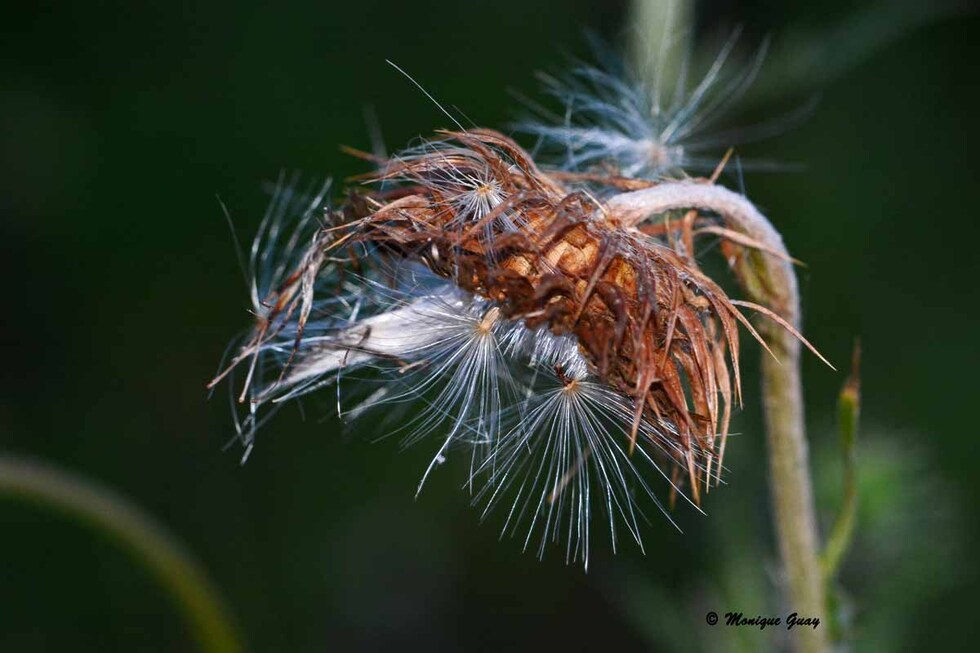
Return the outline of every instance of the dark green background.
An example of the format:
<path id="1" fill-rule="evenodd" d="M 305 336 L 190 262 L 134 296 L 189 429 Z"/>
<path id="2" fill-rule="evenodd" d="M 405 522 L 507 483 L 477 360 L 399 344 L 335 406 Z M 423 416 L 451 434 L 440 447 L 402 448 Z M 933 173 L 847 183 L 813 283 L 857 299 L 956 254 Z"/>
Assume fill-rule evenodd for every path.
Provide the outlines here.
<path id="1" fill-rule="evenodd" d="M 341 177 L 364 170 L 336 146 L 370 147 L 363 107 L 374 106 L 390 148 L 448 122 L 384 60 L 396 60 L 440 99 L 482 125 L 503 127 L 516 113 L 512 89 L 534 95 L 533 71 L 562 66 L 563 51 L 582 52 L 586 27 L 615 43 L 623 38 L 626 7 L 618 2 L 358 2 L 341 3 L 35 3 L 0 13 L 0 263 L 4 284 L 0 331 L 0 450 L 60 464 L 120 490 L 167 525 L 195 552 L 220 586 L 253 650 L 374 649 L 401 644 L 415 649 L 751 649 L 776 643 L 775 634 L 706 627 L 705 611 L 785 614 L 774 592 L 775 559 L 768 515 L 764 443 L 753 393 L 735 426 L 728 486 L 708 498 L 706 518 L 680 508 L 681 535 L 659 518 L 645 528 L 646 556 L 626 545 L 615 558 L 598 537 L 590 571 L 566 566 L 556 550 L 541 563 L 512 541 L 497 542 L 497 522 L 480 525 L 459 486 L 463 468 L 438 474 L 416 502 L 412 494 L 433 447 L 420 446 L 401 454 L 366 423 L 346 432 L 333 416 L 285 411 L 263 431 L 248 465 L 239 466 L 239 450 L 221 451 L 232 430 L 223 392 L 207 402 L 204 389 L 229 338 L 248 323 L 246 294 L 216 193 L 223 197 L 242 236 L 251 237 L 264 208 L 263 184 L 284 169 Z M 977 641 L 978 452 L 976 431 L 977 299 L 978 18 L 969 12 L 903 26 L 893 5 L 878 4 L 870 24 L 896 34 L 866 57 L 838 62 L 834 28 L 853 16 L 849 3 L 809 3 L 791 11 L 776 1 L 698 3 L 697 36 L 716 36 L 744 20 L 747 48 L 771 32 L 776 47 L 759 82 L 767 100 L 748 101 L 742 120 L 762 120 L 820 94 L 818 109 L 802 125 L 743 152 L 803 165 L 802 171 L 746 175 L 746 189 L 782 231 L 793 254 L 809 264 L 801 273 L 807 335 L 835 362 L 845 364 L 855 335 L 864 343 L 863 489 L 858 537 L 841 579 L 852 608 L 853 638 L 860 650 L 916 649 Z M 110 540 L 34 506 L 0 498 L 0 650 L 187 650 L 191 642 L 164 592 Z M 833 407 L 843 378 L 807 358 L 804 368 L 821 518 L 826 530 L 840 495 Z M 825 49 L 802 68 L 783 65 L 804 40 Z M 746 352 L 747 389 L 756 385 L 755 348 Z"/>

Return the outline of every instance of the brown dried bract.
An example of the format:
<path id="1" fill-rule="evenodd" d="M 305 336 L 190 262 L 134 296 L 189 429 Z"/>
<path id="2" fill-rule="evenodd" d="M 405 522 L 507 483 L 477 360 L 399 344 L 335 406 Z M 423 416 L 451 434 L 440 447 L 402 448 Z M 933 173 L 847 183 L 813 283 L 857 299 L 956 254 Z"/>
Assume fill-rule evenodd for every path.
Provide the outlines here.
<path id="1" fill-rule="evenodd" d="M 326 249 L 352 242 L 368 242 L 396 256 L 416 259 L 463 289 L 496 302 L 505 318 L 523 321 L 530 328 L 546 327 L 556 334 L 573 334 L 599 377 L 634 401 L 635 413 L 630 452 L 636 444 L 640 420 L 648 420 L 675 442 L 675 483 L 687 476 L 695 502 L 699 500 L 700 486 L 718 482 L 732 403 L 740 400 L 738 322 L 754 330 L 718 285 L 703 273 L 691 254 L 695 213 L 662 228 L 666 241 L 620 223 L 586 192 L 569 190 L 558 178 L 540 171 L 527 153 L 509 138 L 488 129 L 461 133 L 445 132 L 422 152 L 387 162 L 374 180 L 382 189 L 374 192 L 352 192 Z M 463 191 L 492 193 L 497 204 L 482 215 L 467 211 L 458 198 Z M 738 241 L 728 240 L 728 247 L 740 247 Z"/>

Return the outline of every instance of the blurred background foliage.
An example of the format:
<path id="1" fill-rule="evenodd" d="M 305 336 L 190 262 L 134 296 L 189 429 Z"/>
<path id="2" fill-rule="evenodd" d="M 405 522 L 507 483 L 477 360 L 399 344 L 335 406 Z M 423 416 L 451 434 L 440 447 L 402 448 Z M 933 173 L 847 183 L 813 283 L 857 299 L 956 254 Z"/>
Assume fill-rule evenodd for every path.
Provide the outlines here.
<path id="1" fill-rule="evenodd" d="M 215 196 L 219 194 L 244 238 L 254 232 L 265 204 L 263 185 L 284 170 L 341 178 L 364 170 L 337 146 L 371 147 L 364 108 L 373 107 L 389 148 L 446 125 L 446 118 L 384 60 L 393 59 L 442 101 L 481 125 L 504 127 L 515 115 L 514 91 L 535 97 L 534 70 L 561 68 L 566 52 L 585 55 L 586 28 L 620 48 L 632 29 L 624 2 L 478 2 L 362 0 L 358 2 L 26 3 L 5 5 L 0 53 L 0 266 L 7 284 L 1 325 L 0 451 L 53 463 L 114 488 L 170 529 L 196 556 L 223 594 L 251 650 L 375 649 L 391 645 L 443 649 L 753 650 L 785 646 L 785 633 L 706 626 L 704 613 L 788 614 L 778 600 L 759 409 L 750 394 L 730 449 L 728 485 L 708 498 L 706 518 L 680 505 L 676 513 L 683 535 L 655 516 L 645 531 L 646 556 L 627 544 L 615 557 L 600 536 L 587 574 L 553 550 L 541 563 L 514 541 L 497 542 L 497 521 L 481 525 L 460 488 L 465 468 L 451 465 L 435 476 L 417 501 L 412 495 L 432 449 L 422 445 L 401 453 L 366 421 L 348 429 L 327 411 L 284 410 L 263 432 L 248 465 L 239 464 L 224 394 L 207 401 L 204 390 L 231 335 L 247 325 L 246 299 L 229 232 Z M 932 649 L 975 642 L 979 489 L 973 413 L 978 324 L 975 184 L 978 128 L 978 15 L 962 11 L 922 14 L 918 3 L 778 2 L 771 0 L 716 0 L 696 3 L 694 35 L 708 50 L 741 22 L 745 54 L 770 33 L 774 46 L 752 97 L 731 123 L 762 121 L 820 95 L 818 107 L 802 125 L 738 153 L 801 165 L 790 172 L 745 174 L 745 189 L 782 231 L 792 253 L 809 265 L 800 271 L 807 334 L 833 361 L 845 364 L 855 335 L 864 342 L 862 435 L 858 446 L 861 492 L 856 539 L 839 579 L 851 643 L 860 651 Z M 194 641 L 163 588 L 109 537 L 26 502 L 0 496 L 0 650 L 188 650 Z M 840 499 L 841 479 L 834 410 L 843 378 L 809 358 L 804 367 L 819 512 L 826 533 Z M 745 354 L 747 388 L 757 379 L 754 348 Z"/>

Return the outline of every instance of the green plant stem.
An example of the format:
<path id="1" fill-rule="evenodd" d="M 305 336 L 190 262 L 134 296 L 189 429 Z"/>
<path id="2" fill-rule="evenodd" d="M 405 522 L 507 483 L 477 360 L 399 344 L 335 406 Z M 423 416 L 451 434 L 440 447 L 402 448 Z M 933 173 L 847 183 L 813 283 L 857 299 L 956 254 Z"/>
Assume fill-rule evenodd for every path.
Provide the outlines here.
<path id="1" fill-rule="evenodd" d="M 799 362 L 800 344 L 788 333 L 768 328 L 768 342 L 780 361 L 765 356 L 762 363 L 763 395 L 769 454 L 770 484 L 778 543 L 793 610 L 808 616 L 817 616 L 827 624 L 825 589 L 818 554 L 818 538 L 805 432 Z M 819 628 L 808 633 L 810 637 L 799 640 L 801 651 L 828 651 L 826 631 Z M 789 317 L 786 310 L 775 309 L 785 318 Z"/>
<path id="2" fill-rule="evenodd" d="M 858 491 L 855 448 L 857 436 L 860 407 L 860 347 L 855 343 L 851 373 L 840 393 L 838 403 L 838 415 L 843 472 L 843 495 L 841 508 L 825 547 L 822 561 L 825 579 L 828 583 L 833 581 L 852 540 L 857 514 L 857 497 Z"/>
<path id="3" fill-rule="evenodd" d="M 770 483 L 776 534 L 790 604 L 788 608 L 802 616 L 817 617 L 827 624 L 825 586 L 819 557 L 817 527 L 808 459 L 800 369 L 801 342 L 793 334 L 768 319 L 760 328 L 776 358 L 762 354 L 763 398 L 769 455 Z M 799 298 L 796 277 L 781 237 L 768 220 L 743 196 L 719 186 L 693 182 L 667 182 L 651 188 L 621 194 L 610 199 L 604 210 L 626 226 L 636 225 L 650 216 L 681 209 L 697 209 L 719 214 L 728 227 L 745 235 L 781 257 L 750 249 L 737 260 L 735 270 L 737 278 L 751 299 L 770 308 L 799 330 Z M 793 642 L 801 651 L 820 652 L 829 650 L 826 628 L 815 628 L 794 635 Z"/>
<path id="4" fill-rule="evenodd" d="M 241 642 L 218 592 L 200 566 L 178 541 L 148 515 L 113 490 L 50 465 L 0 454 L 0 496 L 28 501 L 53 509 L 95 528 L 129 551 L 172 596 L 201 650 L 216 653 L 242 651 Z"/>

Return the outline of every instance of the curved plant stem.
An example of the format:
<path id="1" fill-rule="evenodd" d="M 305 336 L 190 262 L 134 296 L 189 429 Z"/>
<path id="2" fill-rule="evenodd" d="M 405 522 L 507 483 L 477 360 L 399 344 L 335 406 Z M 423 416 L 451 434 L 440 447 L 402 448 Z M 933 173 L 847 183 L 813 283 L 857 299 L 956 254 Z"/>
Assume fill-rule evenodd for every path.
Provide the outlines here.
<path id="1" fill-rule="evenodd" d="M 145 513 L 113 490 L 46 464 L 0 454 L 0 498 L 9 497 L 39 504 L 85 523 L 108 536 L 131 553 L 172 596 L 201 650 L 209 652 L 230 652 L 242 650 L 242 645 L 219 594 L 199 565 L 174 537 Z"/>
<path id="2" fill-rule="evenodd" d="M 775 357 L 764 354 L 762 363 L 763 397 L 769 453 L 770 481 L 777 539 L 790 601 L 789 609 L 803 616 L 818 617 L 826 624 L 826 599 L 819 554 L 817 528 L 808 459 L 800 369 L 800 340 L 777 324 L 768 321 L 761 329 Z M 676 182 L 618 195 L 608 201 L 606 211 L 625 225 L 635 225 L 650 216 L 681 209 L 697 209 L 716 213 L 724 219 L 728 228 L 743 234 L 778 256 L 750 249 L 735 262 L 735 272 L 740 283 L 752 300 L 769 307 L 795 328 L 799 329 L 799 299 L 796 278 L 781 237 L 771 224 L 745 197 L 721 187 L 697 182 Z M 826 628 L 818 628 L 794 634 L 793 641 L 803 651 L 828 651 Z"/>

